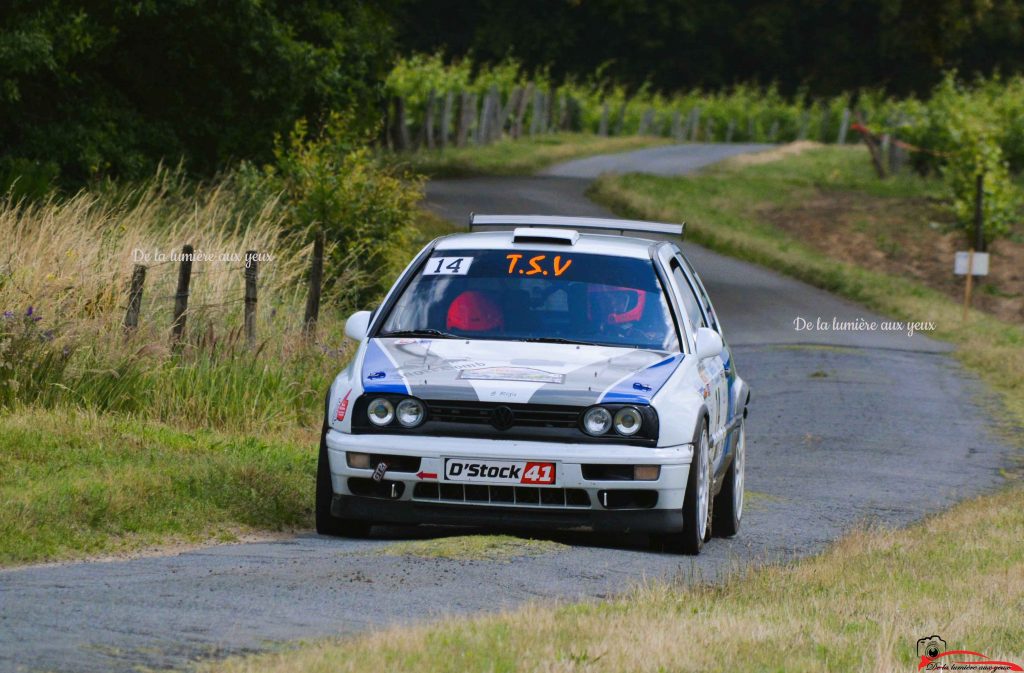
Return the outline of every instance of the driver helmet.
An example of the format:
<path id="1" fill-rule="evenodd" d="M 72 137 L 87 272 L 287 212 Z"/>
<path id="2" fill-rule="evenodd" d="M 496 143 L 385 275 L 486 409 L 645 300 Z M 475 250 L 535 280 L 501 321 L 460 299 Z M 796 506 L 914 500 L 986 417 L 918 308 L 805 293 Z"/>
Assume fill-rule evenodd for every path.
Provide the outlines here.
<path id="1" fill-rule="evenodd" d="M 501 308 L 497 301 L 488 293 L 475 290 L 467 290 L 459 294 L 450 304 L 447 315 L 446 328 L 468 332 L 479 332 L 504 328 L 504 316 Z"/>

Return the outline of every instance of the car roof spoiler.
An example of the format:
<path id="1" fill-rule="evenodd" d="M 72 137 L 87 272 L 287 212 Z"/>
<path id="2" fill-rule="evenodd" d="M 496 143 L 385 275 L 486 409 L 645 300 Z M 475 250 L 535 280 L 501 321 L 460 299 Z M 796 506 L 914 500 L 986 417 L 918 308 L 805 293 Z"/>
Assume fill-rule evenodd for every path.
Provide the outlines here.
<path id="1" fill-rule="evenodd" d="M 469 219 L 469 228 L 488 227 L 534 227 L 581 229 L 593 229 L 611 231 L 619 231 L 623 236 L 627 232 L 643 232 L 682 236 L 686 223 L 675 224 L 623 219 L 583 217 L 572 217 L 545 215 L 492 215 L 471 213 Z"/>

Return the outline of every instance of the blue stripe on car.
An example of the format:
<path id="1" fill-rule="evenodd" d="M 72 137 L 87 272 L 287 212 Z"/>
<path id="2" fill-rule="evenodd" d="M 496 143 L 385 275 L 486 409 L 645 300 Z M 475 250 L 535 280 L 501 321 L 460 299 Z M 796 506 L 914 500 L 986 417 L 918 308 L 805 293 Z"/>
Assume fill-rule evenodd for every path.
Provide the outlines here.
<path id="1" fill-rule="evenodd" d="M 622 380 L 604 394 L 598 402 L 613 403 L 649 404 L 651 399 L 667 381 L 682 361 L 684 356 L 679 354 L 668 357 Z"/>
<path id="2" fill-rule="evenodd" d="M 385 352 L 378 344 L 375 339 L 371 339 L 368 343 L 362 369 L 362 383 L 365 393 L 387 393 L 410 394 L 408 387 Z"/>

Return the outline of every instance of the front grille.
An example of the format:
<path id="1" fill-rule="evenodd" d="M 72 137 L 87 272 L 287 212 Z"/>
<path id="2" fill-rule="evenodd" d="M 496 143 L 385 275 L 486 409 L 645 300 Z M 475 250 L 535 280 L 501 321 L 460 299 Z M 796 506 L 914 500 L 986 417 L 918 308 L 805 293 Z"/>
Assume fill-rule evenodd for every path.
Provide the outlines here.
<path id="1" fill-rule="evenodd" d="M 416 484 L 413 491 L 413 499 L 443 502 L 474 503 L 545 507 L 591 507 L 590 497 L 584 489 L 550 488 L 445 483 L 423 482 Z"/>
<path id="2" fill-rule="evenodd" d="M 510 410 L 514 419 L 509 427 L 574 428 L 578 427 L 579 409 L 575 407 L 528 404 L 505 404 L 465 401 L 428 401 L 428 414 L 432 420 L 449 423 L 483 424 L 492 425 L 500 408 Z"/>

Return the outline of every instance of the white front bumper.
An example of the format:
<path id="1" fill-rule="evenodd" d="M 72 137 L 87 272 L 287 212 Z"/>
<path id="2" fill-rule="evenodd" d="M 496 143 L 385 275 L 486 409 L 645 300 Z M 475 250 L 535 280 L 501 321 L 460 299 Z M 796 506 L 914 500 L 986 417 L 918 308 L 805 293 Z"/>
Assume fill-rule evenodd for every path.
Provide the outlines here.
<path id="1" fill-rule="evenodd" d="M 347 434 L 331 429 L 326 436 L 334 493 L 349 496 L 348 477 L 372 477 L 373 469 L 348 468 L 345 452 L 414 456 L 421 458 L 420 471 L 444 477 L 444 458 L 468 458 L 547 461 L 557 463 L 557 481 L 554 487 L 586 490 L 590 496 L 592 510 L 603 509 L 598 496 L 599 491 L 623 489 L 658 491 L 657 505 L 652 509 L 681 509 L 693 448 L 691 444 L 654 448 L 613 444 L 568 444 L 532 441 L 480 439 L 476 438 L 419 436 L 388 434 Z M 610 464 L 657 465 L 661 467 L 659 479 L 647 481 L 583 479 L 582 468 L 583 464 Z M 422 480 L 414 474 L 387 472 L 386 480 L 404 482 L 405 488 L 399 500 L 413 500 L 414 485 Z M 473 506 L 488 507 L 487 503 L 473 503 Z M 441 479 L 427 479 L 435 483 Z"/>

